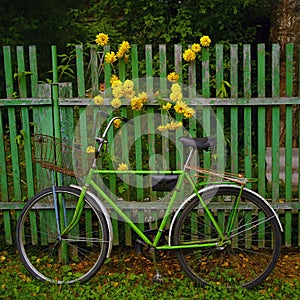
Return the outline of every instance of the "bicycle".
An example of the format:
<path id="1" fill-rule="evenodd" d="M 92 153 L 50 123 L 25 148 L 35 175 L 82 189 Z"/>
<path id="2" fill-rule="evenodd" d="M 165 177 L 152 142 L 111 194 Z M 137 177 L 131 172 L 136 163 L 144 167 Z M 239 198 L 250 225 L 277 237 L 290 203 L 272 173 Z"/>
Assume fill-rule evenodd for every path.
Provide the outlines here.
<path id="1" fill-rule="evenodd" d="M 260 195 L 245 186 L 252 179 L 225 174 L 191 165 L 190 163 L 197 150 L 208 151 L 215 143 L 215 139 L 209 137 L 195 138 L 184 136 L 179 139 L 184 146 L 191 148 L 182 170 L 169 171 L 133 170 L 123 171 L 98 169 L 96 163 L 103 150 L 103 146 L 107 144 L 106 135 L 115 120 L 128 121 L 125 117 L 111 117 L 101 137 L 96 136 L 96 147 L 93 161 L 82 186 L 73 185 L 67 186 L 52 186 L 38 193 L 25 205 L 18 219 L 16 237 L 17 247 L 23 263 L 32 276 L 38 279 L 58 284 L 80 282 L 84 282 L 92 278 L 111 254 L 113 235 L 112 223 L 105 202 L 131 227 L 138 237 L 137 244 L 138 248 L 149 247 L 156 273 L 153 280 L 160 283 L 163 279 L 158 270 L 155 253 L 160 250 L 174 251 L 185 274 L 202 287 L 208 284 L 221 284 L 229 287 L 237 285 L 247 288 L 252 288 L 264 281 L 273 270 L 280 255 L 282 226 L 276 213 L 269 203 Z M 97 175 L 103 176 L 108 174 L 133 174 L 153 176 L 156 181 L 152 189 L 171 191 L 171 196 L 164 215 L 157 229 L 143 232 L 117 204 L 93 179 Z M 173 214 L 174 204 L 182 187 L 188 182 L 194 192 L 184 199 Z M 218 177 L 218 181 L 210 183 L 194 183 L 192 172 Z M 49 164 L 43 166 L 56 171 L 55 165 Z M 37 142 L 42 142 L 45 137 L 41 136 Z M 67 174 L 65 169 L 58 170 Z"/>

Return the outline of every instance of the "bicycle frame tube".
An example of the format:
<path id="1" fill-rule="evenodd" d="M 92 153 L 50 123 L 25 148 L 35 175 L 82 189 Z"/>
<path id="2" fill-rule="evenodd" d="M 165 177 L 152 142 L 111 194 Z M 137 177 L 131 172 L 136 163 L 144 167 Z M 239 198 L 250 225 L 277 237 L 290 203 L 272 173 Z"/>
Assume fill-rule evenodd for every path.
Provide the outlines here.
<path id="1" fill-rule="evenodd" d="M 235 199 L 233 206 L 233 207 L 229 216 L 228 225 L 227 223 L 226 232 L 227 236 L 230 236 L 236 219 L 238 209 L 237 209 L 239 205 L 241 197 L 243 191 L 244 185 L 242 185 L 238 196 L 237 199 Z"/>
<path id="2" fill-rule="evenodd" d="M 196 194 L 199 199 L 200 202 L 203 207 L 203 208 L 207 214 L 209 218 L 212 222 L 212 223 L 216 229 L 221 238 L 224 239 L 224 235 L 223 232 L 220 227 L 216 221 L 214 217 L 208 208 L 206 204 L 203 200 L 198 191 L 196 187 L 193 183 L 192 179 L 188 173 L 186 173 L 186 176 L 190 183 L 194 188 L 194 190 Z"/>
<path id="3" fill-rule="evenodd" d="M 97 192 L 115 211 L 137 234 L 143 241 L 149 245 L 156 247 L 158 244 L 171 212 L 178 193 L 178 191 L 182 184 L 183 180 L 185 176 L 185 172 L 183 170 L 179 171 L 165 171 L 159 172 L 161 174 L 173 174 L 180 175 L 174 191 L 171 198 L 169 202 L 163 219 L 160 225 L 156 236 L 155 237 L 154 242 L 151 242 L 147 236 L 135 225 L 132 221 L 118 206 L 95 182 L 91 179 L 88 183 L 91 187 L 95 189 Z M 158 173 L 157 171 L 143 171 L 145 170 L 137 171 L 123 171 L 103 170 L 105 171 L 98 170 L 94 170 L 94 173 L 107 174 L 112 174 L 110 173 L 119 174 L 130 174 L 141 175 L 158 174 Z"/>
<path id="4" fill-rule="evenodd" d="M 91 169 L 88 174 L 84 185 L 82 188 L 76 209 L 72 220 L 68 226 L 61 234 L 64 234 L 71 230 L 77 223 L 80 217 L 83 207 L 84 202 L 83 200 L 86 192 L 89 186 L 93 188 L 114 210 L 136 233 L 145 243 L 158 249 L 165 250 L 171 250 L 187 248 L 214 246 L 218 245 L 220 242 L 220 238 L 200 243 L 187 244 L 178 246 L 170 245 L 166 245 L 158 246 L 160 239 L 168 221 L 178 194 L 185 178 L 187 178 L 189 183 L 193 188 L 209 218 L 212 222 L 222 240 L 226 239 L 223 232 L 205 203 L 201 197 L 190 175 L 185 170 L 169 171 L 163 171 L 131 170 L 126 171 L 110 170 L 101 170 Z M 133 174 L 137 175 L 172 174 L 179 175 L 177 183 L 170 200 L 163 218 L 160 224 L 156 235 L 153 242 L 146 236 L 140 228 L 136 226 L 130 218 L 122 210 L 98 185 L 93 179 L 94 174 Z M 228 232 L 231 228 L 234 221 L 234 215 L 233 215 L 230 222 L 231 225 L 228 226 Z"/>

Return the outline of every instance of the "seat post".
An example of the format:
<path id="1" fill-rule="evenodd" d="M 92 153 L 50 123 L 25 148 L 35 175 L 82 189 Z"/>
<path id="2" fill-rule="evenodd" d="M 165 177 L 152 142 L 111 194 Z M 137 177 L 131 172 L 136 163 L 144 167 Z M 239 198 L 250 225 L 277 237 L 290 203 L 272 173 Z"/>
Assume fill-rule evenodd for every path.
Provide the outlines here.
<path id="1" fill-rule="evenodd" d="M 190 152 L 184 165 L 184 170 L 185 170 L 187 166 L 188 166 L 191 159 L 194 153 L 195 149 L 193 148 L 191 148 Z"/>

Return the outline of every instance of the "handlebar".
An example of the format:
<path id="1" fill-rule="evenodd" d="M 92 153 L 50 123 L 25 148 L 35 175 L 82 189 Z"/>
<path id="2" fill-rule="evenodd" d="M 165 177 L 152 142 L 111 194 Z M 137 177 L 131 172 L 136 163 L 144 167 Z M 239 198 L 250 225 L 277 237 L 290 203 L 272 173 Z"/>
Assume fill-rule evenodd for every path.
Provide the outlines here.
<path id="1" fill-rule="evenodd" d="M 125 117 L 117 116 L 115 116 L 109 121 L 101 137 L 96 136 L 96 138 L 95 139 L 98 144 L 98 149 L 96 149 L 95 154 L 95 158 L 97 159 L 101 150 L 102 146 L 107 143 L 106 139 L 105 138 L 107 134 L 108 131 L 112 125 L 114 121 L 119 119 L 120 120 L 127 123 L 133 123 L 133 121 Z M 109 114 L 104 111 L 100 111 L 100 114 L 107 118 L 109 117 Z M 95 165 L 95 162 L 94 163 Z"/>
<path id="2" fill-rule="evenodd" d="M 102 138 L 106 138 L 105 137 L 109 129 L 115 120 L 119 120 L 118 119 L 122 121 L 127 123 L 128 122 L 133 122 L 129 119 L 124 117 L 116 116 L 117 117 L 113 117 L 109 122 L 104 131 L 102 135 Z"/>

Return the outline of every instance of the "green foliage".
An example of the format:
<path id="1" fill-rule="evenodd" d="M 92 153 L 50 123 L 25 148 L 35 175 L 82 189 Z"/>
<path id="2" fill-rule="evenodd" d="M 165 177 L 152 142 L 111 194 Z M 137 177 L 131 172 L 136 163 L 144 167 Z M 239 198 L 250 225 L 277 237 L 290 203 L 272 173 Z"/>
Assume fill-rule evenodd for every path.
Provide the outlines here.
<path id="1" fill-rule="evenodd" d="M 62 286 L 58 286 L 33 279 L 26 271 L 17 255 L 3 251 L 0 254 L 0 299 L 56 299 L 135 299 L 215 299 L 256 300 L 275 299 L 299 299 L 300 293 L 300 284 L 298 280 L 278 279 L 272 280 L 263 284 L 252 290 L 248 290 L 241 288 L 228 289 L 218 286 L 212 286 L 204 288 L 197 286 L 187 278 L 175 278 L 171 275 L 165 276 L 165 280 L 163 284 L 156 284 L 152 282 L 146 265 L 145 272 L 140 274 L 133 269 L 129 270 L 124 266 L 124 272 L 118 272 L 108 269 L 116 257 L 109 259 L 103 268 L 106 272 L 102 271 L 94 278 L 87 283 Z M 124 254 L 121 260 L 126 261 L 128 255 Z M 120 266 L 123 261 L 119 261 Z"/>
<path id="2" fill-rule="evenodd" d="M 240 0 L 224 1 L 220 0 L 208 1 L 201 0 L 197 1 L 190 0 L 182 1 L 130 1 L 122 2 L 114 0 L 97 2 L 88 9 L 95 18 L 94 29 L 98 29 L 97 31 L 108 33 L 111 37 L 116 38 L 128 39 L 131 43 L 141 44 L 143 45 L 149 43 L 157 45 L 160 43 L 169 43 L 174 44 L 178 43 L 185 44 L 192 43 L 203 35 L 207 35 L 211 36 L 214 42 L 249 43 L 255 42 L 260 35 L 267 37 L 268 32 L 262 34 L 261 31 L 268 30 L 268 26 L 271 12 L 271 2 L 266 0 L 257 2 L 252 0 L 244 1 Z"/>
<path id="3" fill-rule="evenodd" d="M 182 44 L 185 48 L 189 43 L 199 42 L 199 38 L 203 35 L 209 35 L 215 43 L 250 43 L 267 41 L 271 10 L 271 1 L 237 0 L 228 1 L 216 0 L 206 1 L 202 0 L 196 1 L 192 0 L 178 1 L 173 0 L 161 1 L 132 0 L 128 1 L 106 0 L 97 1 L 69 0 L 65 1 L 43 0 L 37 2 L 32 0 L 25 1 L 21 0 L 15 1 L 2 0 L 0 11 L 2 17 L 0 27 L 0 37 L 3 45 L 8 45 L 14 47 L 18 45 L 37 45 L 40 79 L 46 81 L 47 75 L 51 67 L 51 63 L 49 54 L 51 45 L 56 45 L 59 53 L 66 53 L 69 45 L 82 43 L 86 45 L 94 43 L 95 35 L 100 32 L 108 33 L 111 42 L 118 43 L 123 40 L 127 40 L 132 44 L 140 45 L 139 61 L 143 64 L 143 45 L 152 43 L 155 48 L 160 44 L 168 44 L 168 62 L 172 63 L 170 58 L 174 56 L 172 52 L 173 44 Z M 59 72 L 64 75 L 64 79 L 72 80 L 74 75 L 73 62 L 69 57 L 62 57 Z M 0 82 L 4 82 L 4 69 L 0 68 Z M 4 98 L 5 88 L 1 83 L 0 88 L 0 95 Z"/>

